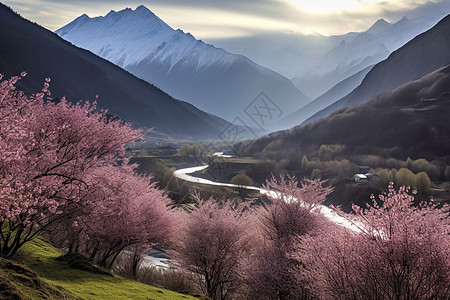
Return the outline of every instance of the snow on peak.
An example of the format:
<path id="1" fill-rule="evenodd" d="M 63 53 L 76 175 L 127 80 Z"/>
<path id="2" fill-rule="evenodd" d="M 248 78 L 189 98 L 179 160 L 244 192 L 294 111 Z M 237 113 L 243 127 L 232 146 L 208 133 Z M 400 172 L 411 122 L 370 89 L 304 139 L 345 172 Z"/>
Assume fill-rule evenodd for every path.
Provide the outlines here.
<path id="1" fill-rule="evenodd" d="M 410 20 L 405 16 L 403 17 L 393 25 L 393 28 L 399 28 L 401 30 L 406 30 L 410 29 L 407 27 L 414 27 L 414 26 Z"/>
<path id="2" fill-rule="evenodd" d="M 390 23 L 385 20 L 386 19 L 381 18 L 379 19 L 374 23 L 372 27 L 375 26 L 379 26 L 384 24 L 385 25 Z"/>
<path id="3" fill-rule="evenodd" d="M 65 26 L 55 31 L 58 35 L 78 46 L 87 49 L 100 56 L 124 68 L 138 63 L 144 60 L 153 60 L 164 61 L 173 65 L 182 60 L 189 61 L 195 64 L 197 68 L 207 67 L 212 64 L 231 62 L 233 55 L 195 39 L 190 33 L 185 33 L 180 29 L 174 30 L 145 6 L 141 5 L 134 10 L 126 8 L 117 12 L 112 10 L 105 16 L 90 18 L 84 14 Z"/>
<path id="4" fill-rule="evenodd" d="M 77 24 L 83 22 L 85 22 L 90 19 L 88 15 L 86 14 L 82 14 L 82 15 L 78 17 L 73 21 L 69 24 Z"/>
<path id="5" fill-rule="evenodd" d="M 395 24 L 403 23 L 407 23 L 411 21 L 405 16 L 403 16 L 401 20 L 400 20 Z"/>
<path id="6" fill-rule="evenodd" d="M 143 5 L 139 5 L 136 9 L 135 11 L 148 12 L 152 13 L 148 8 Z"/>
<path id="7" fill-rule="evenodd" d="M 116 12 L 115 10 L 111 10 L 106 16 L 106 17 L 114 15 Z"/>
<path id="8" fill-rule="evenodd" d="M 383 19 L 379 19 L 366 31 L 369 33 L 377 35 L 387 30 L 391 27 L 391 24 L 385 20 Z"/>

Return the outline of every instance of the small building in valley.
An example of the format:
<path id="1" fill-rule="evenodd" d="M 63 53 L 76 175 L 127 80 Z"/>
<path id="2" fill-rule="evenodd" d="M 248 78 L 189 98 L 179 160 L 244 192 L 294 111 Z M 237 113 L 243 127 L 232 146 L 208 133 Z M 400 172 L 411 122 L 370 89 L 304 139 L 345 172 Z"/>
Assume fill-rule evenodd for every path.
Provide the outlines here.
<path id="1" fill-rule="evenodd" d="M 368 177 L 364 174 L 355 174 L 354 177 L 354 181 L 357 182 L 361 182 L 368 181 Z"/>
<path id="2" fill-rule="evenodd" d="M 371 178 L 375 176 L 375 174 L 370 173 L 370 167 L 368 166 L 358 166 L 359 171 L 358 172 L 358 173 L 354 175 L 353 180 L 356 182 L 365 182 L 370 181 Z"/>

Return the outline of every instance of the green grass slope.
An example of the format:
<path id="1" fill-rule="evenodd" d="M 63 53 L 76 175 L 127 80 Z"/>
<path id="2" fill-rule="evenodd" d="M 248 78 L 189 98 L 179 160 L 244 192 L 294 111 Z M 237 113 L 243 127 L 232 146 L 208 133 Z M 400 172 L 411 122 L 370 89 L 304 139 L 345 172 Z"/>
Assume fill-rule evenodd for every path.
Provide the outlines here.
<path id="1" fill-rule="evenodd" d="M 62 287 L 48 283 L 41 278 L 33 271 L 26 266 L 6 260 L 0 258 L 0 299 L 55 299 L 64 299 L 65 296 L 68 299 L 81 299 Z"/>
<path id="2" fill-rule="evenodd" d="M 170 299 L 176 300 L 199 299 L 193 296 L 181 294 L 147 285 L 134 281 L 115 276 L 94 267 L 87 268 L 74 265 L 73 258 L 61 259 L 62 252 L 42 240 L 38 239 L 24 246 L 24 265 L 6 260 L 0 258 L 0 299 L 106 299 L 110 300 L 117 299 L 132 299 L 161 300 Z"/>

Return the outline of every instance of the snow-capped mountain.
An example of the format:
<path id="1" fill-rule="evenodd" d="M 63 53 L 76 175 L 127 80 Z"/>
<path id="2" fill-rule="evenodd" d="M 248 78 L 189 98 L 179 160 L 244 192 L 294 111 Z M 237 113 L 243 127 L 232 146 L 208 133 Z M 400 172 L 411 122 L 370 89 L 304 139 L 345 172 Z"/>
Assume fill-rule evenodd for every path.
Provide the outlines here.
<path id="1" fill-rule="evenodd" d="M 128 122 L 134 126 L 145 129 L 154 128 L 148 135 L 155 141 L 161 140 L 165 142 L 179 139 L 197 141 L 216 139 L 227 128 L 232 125 L 229 122 L 200 110 L 188 103 L 174 99 L 156 87 L 138 78 L 114 64 L 88 51 L 78 48 L 46 29 L 21 17 L 4 4 L 0 3 L 0 39 L 2 43 L 0 50 L 0 73 L 9 78 L 25 71 L 29 74 L 17 83 L 17 89 L 29 93 L 36 93 L 41 92 L 45 77 L 51 77 L 50 90 L 54 99 L 60 99 L 64 96 L 73 103 L 83 100 L 96 100 L 98 109 L 107 109 L 108 113 Z"/>
<path id="2" fill-rule="evenodd" d="M 56 31 L 59 36 L 116 64 L 133 74 L 157 86 L 174 97 L 188 102 L 206 111 L 227 119 L 231 121 L 237 117 L 242 117 L 246 109 L 262 91 L 275 102 L 283 113 L 300 107 L 307 103 L 309 99 L 293 85 L 291 81 L 280 75 L 255 63 L 242 55 L 235 55 L 195 39 L 192 35 L 181 30 L 174 30 L 144 6 L 140 6 L 133 10 L 129 8 L 117 12 L 111 11 L 106 16 L 93 18 L 83 15 Z"/>
<path id="3" fill-rule="evenodd" d="M 179 62 L 188 60 L 189 63 L 196 63 L 198 68 L 205 68 L 212 64 L 219 62 L 230 63 L 234 56 L 221 49 L 216 49 L 196 40 L 193 36 L 180 30 L 174 30 L 148 9 L 141 5 L 134 10 L 127 8 L 119 12 L 111 11 L 104 17 L 89 18 L 85 13 L 67 25 L 56 31 L 59 36 L 68 40 L 80 47 L 86 48 L 100 56 L 113 62 L 123 68 L 136 64 L 150 57 L 153 60 L 166 62 L 172 68 Z"/>
<path id="4" fill-rule="evenodd" d="M 316 97 L 326 92 L 332 87 L 343 80 L 376 63 L 387 58 L 390 53 L 388 49 L 372 34 L 368 33 L 358 35 L 350 41 L 342 40 L 340 44 L 325 54 L 317 65 L 301 75 L 292 80 L 298 86 L 304 86 L 307 94 Z"/>
<path id="5" fill-rule="evenodd" d="M 357 34 L 351 39 L 342 39 L 339 45 L 327 52 L 324 56 L 320 58 L 320 63 L 312 68 L 292 79 L 296 86 L 304 90 L 306 94 L 314 98 L 324 93 L 333 86 L 339 82 L 357 73 L 371 65 L 375 64 L 387 58 L 393 52 L 405 44 L 419 34 L 427 30 L 433 26 L 435 22 L 429 21 L 412 21 L 405 17 L 393 24 L 381 19 L 376 22 L 366 31 Z"/>
<path id="6" fill-rule="evenodd" d="M 207 40 L 215 45 L 223 48 L 229 52 L 243 54 L 257 63 L 291 79 L 298 88 L 312 99 L 320 96 L 339 82 L 348 78 L 369 66 L 383 60 L 391 53 L 405 44 L 419 34 L 429 29 L 450 12 L 450 6 L 441 3 L 428 11 L 419 15 L 412 13 L 396 22 L 390 23 L 383 19 L 376 21 L 368 30 L 361 32 L 350 32 L 343 35 L 326 36 L 318 34 L 304 35 L 292 32 L 280 33 L 266 33 L 245 37 L 211 39 Z"/>
<path id="7" fill-rule="evenodd" d="M 360 85 L 349 94 L 308 118 L 303 124 L 312 122 L 329 115 L 333 112 L 342 108 L 355 106 L 363 103 L 376 96 L 390 91 L 409 81 L 416 80 L 425 75 L 437 69 L 450 64 L 450 13 L 431 29 L 419 35 L 397 50 L 392 53 L 387 59 L 375 65 L 366 75 Z"/>

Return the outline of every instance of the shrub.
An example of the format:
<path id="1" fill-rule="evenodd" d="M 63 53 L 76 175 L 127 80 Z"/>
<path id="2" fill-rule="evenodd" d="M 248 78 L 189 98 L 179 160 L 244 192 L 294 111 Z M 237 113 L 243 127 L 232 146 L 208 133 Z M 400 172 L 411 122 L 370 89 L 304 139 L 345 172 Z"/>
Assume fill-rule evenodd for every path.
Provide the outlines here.
<path id="1" fill-rule="evenodd" d="M 248 176 L 244 174 L 237 174 L 231 179 L 231 183 L 240 186 L 249 186 L 253 185 L 253 183 L 252 179 Z"/>
<path id="2" fill-rule="evenodd" d="M 401 186 L 411 187 L 414 186 L 415 182 L 415 176 L 413 172 L 406 168 L 401 168 L 396 175 L 396 183 Z"/>
<path id="3" fill-rule="evenodd" d="M 415 175 L 415 187 L 419 193 L 424 194 L 428 193 L 431 187 L 431 181 L 429 177 L 426 172 L 421 172 Z"/>

